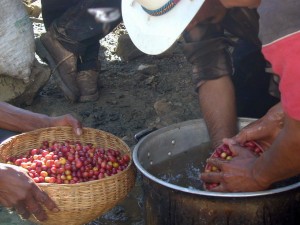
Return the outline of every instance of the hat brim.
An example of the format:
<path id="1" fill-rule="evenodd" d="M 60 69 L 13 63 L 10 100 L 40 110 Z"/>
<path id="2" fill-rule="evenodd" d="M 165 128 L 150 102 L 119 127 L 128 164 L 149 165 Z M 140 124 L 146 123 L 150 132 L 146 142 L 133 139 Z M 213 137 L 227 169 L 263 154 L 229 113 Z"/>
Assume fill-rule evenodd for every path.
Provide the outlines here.
<path id="1" fill-rule="evenodd" d="M 139 3 L 133 0 L 122 0 L 122 11 L 123 21 L 126 28 L 131 39 L 138 49 L 147 54 L 152 55 L 160 54 L 169 49 L 178 38 L 197 13 L 205 0 L 180 0 L 177 5 L 167 13 L 160 16 L 151 16 L 144 11 Z"/>

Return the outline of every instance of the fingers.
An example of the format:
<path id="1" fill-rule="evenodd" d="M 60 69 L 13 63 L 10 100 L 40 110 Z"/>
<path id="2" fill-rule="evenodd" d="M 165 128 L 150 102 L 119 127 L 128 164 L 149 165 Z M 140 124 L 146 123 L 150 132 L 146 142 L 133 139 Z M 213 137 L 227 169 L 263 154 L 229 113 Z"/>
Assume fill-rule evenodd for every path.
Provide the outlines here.
<path id="1" fill-rule="evenodd" d="M 234 144 L 230 143 L 228 145 L 231 152 L 232 152 L 232 156 L 235 157 L 239 155 L 240 154 L 240 150 L 243 148 L 238 144 Z"/>
<path id="2" fill-rule="evenodd" d="M 78 136 L 82 134 L 82 126 L 81 122 L 71 115 L 69 114 L 65 114 L 67 115 L 56 117 L 51 117 L 51 126 L 71 126 L 73 128 L 73 132 Z"/>
<path id="3" fill-rule="evenodd" d="M 26 201 L 28 211 L 33 215 L 40 221 L 43 221 L 47 219 L 47 217 L 46 213 L 43 209 L 41 205 L 36 201 L 35 202 L 34 198 L 31 198 Z"/>
<path id="4" fill-rule="evenodd" d="M 223 178 L 223 173 L 221 172 L 203 172 L 205 173 L 201 173 L 200 178 L 202 180 L 208 183 L 220 183 L 220 182 Z"/>
<path id="5" fill-rule="evenodd" d="M 227 192 L 227 188 L 226 190 L 222 184 L 219 184 L 221 185 L 217 185 L 216 187 L 210 189 L 210 191 L 215 192 Z"/>
<path id="6" fill-rule="evenodd" d="M 57 206 L 53 200 L 44 192 L 41 190 L 36 186 L 36 190 L 33 191 L 35 201 L 43 205 L 49 210 L 54 212 L 58 212 L 59 210 Z M 33 204 L 32 207 L 33 208 L 34 208 L 34 204 L 35 203 L 31 202 Z"/>
<path id="7" fill-rule="evenodd" d="M 224 163 L 228 163 L 228 160 L 221 160 L 217 158 L 209 158 L 208 160 L 207 158 L 207 163 L 212 166 L 214 166 L 221 170 L 223 169 L 223 167 Z"/>
<path id="8" fill-rule="evenodd" d="M 34 215 L 36 219 L 40 221 L 44 221 L 47 219 L 47 215 L 45 210 L 43 209 L 42 205 L 43 205 L 49 210 L 54 212 L 58 212 L 59 211 L 54 201 L 44 192 L 36 186 L 32 188 L 32 194 L 27 196 L 26 200 L 23 201 L 18 203 L 14 208 L 15 208 L 17 213 L 24 219 L 29 219 L 30 215 Z"/>
<path id="9" fill-rule="evenodd" d="M 248 133 L 248 129 L 250 129 L 252 128 L 248 128 L 246 129 L 242 129 L 234 138 L 235 141 L 242 144 L 249 140 Z"/>
<path id="10" fill-rule="evenodd" d="M 68 114 L 67 117 L 68 124 L 72 126 L 73 128 L 74 133 L 79 136 L 82 134 L 82 125 L 77 119 L 72 116 Z"/>
<path id="11" fill-rule="evenodd" d="M 27 198 L 26 201 L 26 205 L 29 212 L 36 217 L 39 221 L 43 221 L 47 219 L 47 215 L 45 211 L 42 206 L 42 205 L 46 207 L 49 210 L 54 212 L 58 212 L 59 210 L 56 205 L 54 201 L 44 192 L 37 186 L 35 186 L 32 191 L 32 195 Z"/>
<path id="12" fill-rule="evenodd" d="M 242 129 L 241 130 L 234 138 L 238 143 L 242 144 L 246 142 L 247 141 L 254 140 L 252 136 L 256 134 L 254 133 L 253 135 L 253 130 L 257 130 L 257 128 L 260 124 L 261 123 L 261 119 L 259 119 L 255 121 L 250 123 Z"/>
<path id="13" fill-rule="evenodd" d="M 222 140 L 224 144 L 231 145 L 238 144 L 238 143 L 235 139 L 231 138 L 225 138 Z"/>
<path id="14" fill-rule="evenodd" d="M 28 211 L 24 203 L 25 202 L 20 202 L 13 208 L 16 210 L 17 214 L 19 214 L 20 215 L 22 219 L 27 219 L 29 218 L 31 213 Z"/>

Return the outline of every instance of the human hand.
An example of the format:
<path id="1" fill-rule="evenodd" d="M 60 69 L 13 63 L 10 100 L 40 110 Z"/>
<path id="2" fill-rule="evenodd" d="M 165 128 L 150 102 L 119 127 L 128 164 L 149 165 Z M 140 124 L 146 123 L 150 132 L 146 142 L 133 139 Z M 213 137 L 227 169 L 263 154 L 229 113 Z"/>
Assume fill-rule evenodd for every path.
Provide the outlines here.
<path id="1" fill-rule="evenodd" d="M 224 139 L 224 143 L 228 145 L 234 157 L 230 160 L 221 160 L 217 158 L 211 158 L 207 160 L 208 165 L 217 167 L 221 172 L 207 172 L 201 173 L 200 177 L 203 182 L 210 183 L 216 183 L 220 185 L 210 189 L 210 191 L 221 192 L 242 192 L 261 191 L 269 187 L 258 183 L 253 175 L 252 171 L 257 157 L 254 153 L 236 143 L 230 139 Z"/>
<path id="2" fill-rule="evenodd" d="M 82 133 L 82 125 L 76 118 L 69 114 L 67 114 L 62 116 L 56 117 L 50 117 L 50 127 L 61 126 L 69 126 L 73 127 L 73 130 L 76 135 L 81 135 Z"/>
<path id="3" fill-rule="evenodd" d="M 49 210 L 54 212 L 58 212 L 59 210 L 53 200 L 35 184 L 35 183 L 27 174 L 27 170 L 17 166 L 6 164 L 0 163 L 0 204 L 5 207 L 15 209 L 18 214 L 24 219 L 29 219 L 30 215 L 34 215 L 39 221 L 43 221 L 47 219 L 46 213 L 41 206 L 43 205 Z"/>
<path id="4" fill-rule="evenodd" d="M 283 127 L 284 115 L 282 108 L 280 103 L 271 108 L 267 113 L 266 115 L 259 119 L 251 123 L 242 129 L 233 139 L 234 140 L 239 143 L 242 144 L 248 141 L 254 140 L 265 150 L 269 148 L 275 139 L 282 128 Z"/>

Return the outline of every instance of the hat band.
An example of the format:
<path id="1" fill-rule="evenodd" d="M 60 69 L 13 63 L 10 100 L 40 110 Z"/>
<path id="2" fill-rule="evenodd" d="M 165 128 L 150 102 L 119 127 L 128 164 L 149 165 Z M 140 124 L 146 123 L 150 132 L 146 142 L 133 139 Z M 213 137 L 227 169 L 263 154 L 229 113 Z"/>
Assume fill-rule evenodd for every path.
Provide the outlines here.
<path id="1" fill-rule="evenodd" d="M 168 2 L 158 9 L 154 10 L 150 10 L 142 6 L 143 10 L 149 14 L 149 15 L 154 16 L 159 16 L 164 14 L 168 12 L 172 9 L 174 8 L 174 6 L 181 0 L 169 0 Z"/>

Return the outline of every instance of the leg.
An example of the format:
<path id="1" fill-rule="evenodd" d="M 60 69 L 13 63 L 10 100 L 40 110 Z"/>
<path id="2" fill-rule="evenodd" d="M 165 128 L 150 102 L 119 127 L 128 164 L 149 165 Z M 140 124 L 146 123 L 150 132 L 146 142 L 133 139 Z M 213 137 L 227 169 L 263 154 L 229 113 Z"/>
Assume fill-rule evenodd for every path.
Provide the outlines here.
<path id="1" fill-rule="evenodd" d="M 42 6 L 46 25 L 49 26 L 48 32 L 41 38 L 40 48 L 42 51 L 37 52 L 41 57 L 46 59 L 58 77 L 58 81 L 66 97 L 72 101 L 92 101 L 98 99 L 98 92 L 97 81 L 100 68 L 98 60 L 99 40 L 119 24 L 120 20 L 105 24 L 97 23 L 93 16 L 86 11 L 90 8 L 111 7 L 121 8 L 121 0 L 114 1 L 102 0 L 103 1 L 89 0 L 81 1 L 77 0 L 69 1 L 60 1 L 56 0 L 52 1 L 42 0 Z M 60 18 L 53 18 L 52 13 L 54 12 Z"/>
<path id="2" fill-rule="evenodd" d="M 68 9 L 74 5 L 79 4 L 77 3 L 81 0 L 41 0 L 42 7 L 42 11 L 43 19 L 46 30 L 48 30 L 54 20 L 61 17 Z"/>
<path id="3" fill-rule="evenodd" d="M 234 83 L 237 101 L 237 110 L 238 116 L 243 117 L 248 117 L 259 118 L 263 116 L 272 106 L 279 102 L 279 99 L 274 97 L 269 94 L 269 87 L 270 83 L 271 75 L 265 72 L 266 62 L 263 56 L 262 56 L 260 48 L 255 47 L 254 45 L 248 42 L 240 40 L 233 53 L 233 62 L 235 70 L 233 77 L 233 83 Z"/>

